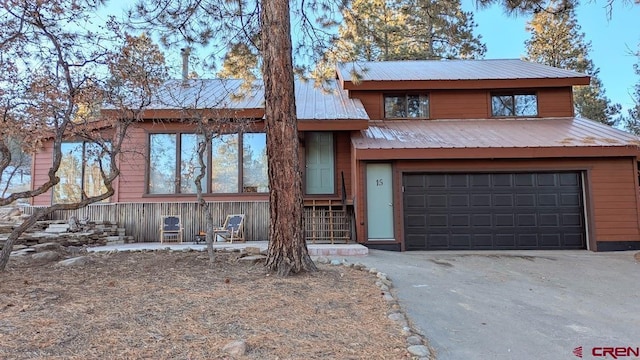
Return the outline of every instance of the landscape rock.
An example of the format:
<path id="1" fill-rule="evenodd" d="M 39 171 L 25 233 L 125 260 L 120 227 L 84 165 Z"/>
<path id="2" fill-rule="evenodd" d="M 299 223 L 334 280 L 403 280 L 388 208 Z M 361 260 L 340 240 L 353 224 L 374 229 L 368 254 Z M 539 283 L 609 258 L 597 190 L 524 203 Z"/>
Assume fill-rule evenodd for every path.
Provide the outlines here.
<path id="1" fill-rule="evenodd" d="M 407 343 L 410 345 L 422 345 L 422 339 L 418 336 L 414 335 L 407 337 Z"/>
<path id="2" fill-rule="evenodd" d="M 56 264 L 59 266 L 82 266 L 93 262 L 93 261 L 90 257 L 86 256 L 79 256 L 81 257 L 76 257 L 64 260 L 61 261 Z"/>
<path id="3" fill-rule="evenodd" d="M 394 321 L 398 322 L 405 321 L 405 318 L 403 314 L 399 313 L 393 313 L 389 315 L 388 314 L 388 318 Z"/>
<path id="4" fill-rule="evenodd" d="M 329 259 L 326 257 L 322 256 L 317 258 L 316 262 L 320 264 L 327 264 L 329 263 Z"/>
<path id="5" fill-rule="evenodd" d="M 60 254 L 54 251 L 44 251 L 42 252 L 38 252 L 32 255 L 33 260 L 45 262 L 46 261 L 55 261 L 59 259 L 60 258 Z"/>
<path id="6" fill-rule="evenodd" d="M 429 350 L 426 346 L 422 345 L 412 345 L 407 348 L 407 349 L 412 355 L 422 357 L 428 357 L 430 354 Z"/>
<path id="7" fill-rule="evenodd" d="M 384 300 L 388 302 L 392 302 L 395 301 L 394 297 L 389 293 L 388 292 L 384 292 L 383 297 Z"/>
<path id="8" fill-rule="evenodd" d="M 45 243 L 43 243 L 34 245 L 31 247 L 37 251 L 35 252 L 40 252 L 50 250 L 60 250 L 61 246 L 59 243 L 49 242 Z"/>
<path id="9" fill-rule="evenodd" d="M 248 246 L 245 248 L 245 252 L 249 255 L 261 255 L 261 249 L 258 247 L 254 247 Z"/>
<path id="10" fill-rule="evenodd" d="M 247 256 L 239 258 L 238 261 L 243 262 L 255 263 L 259 262 L 264 261 L 266 260 L 267 256 L 263 255 L 249 255 L 251 256 Z"/>
<path id="11" fill-rule="evenodd" d="M 336 266 L 341 265 L 341 261 L 337 259 L 332 259 L 330 264 L 333 266 Z"/>
<path id="12" fill-rule="evenodd" d="M 222 350 L 232 356 L 244 356 L 246 352 L 246 343 L 243 341 L 237 340 L 239 341 L 234 341 L 227 344 L 222 348 Z"/>

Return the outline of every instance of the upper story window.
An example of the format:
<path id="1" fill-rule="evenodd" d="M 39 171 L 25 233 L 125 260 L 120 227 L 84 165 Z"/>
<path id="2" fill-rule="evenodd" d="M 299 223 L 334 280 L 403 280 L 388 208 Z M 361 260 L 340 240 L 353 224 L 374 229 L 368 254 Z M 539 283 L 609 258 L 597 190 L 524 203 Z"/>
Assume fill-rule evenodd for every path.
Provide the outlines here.
<path id="1" fill-rule="evenodd" d="M 384 114 L 386 119 L 399 118 L 421 118 L 425 119 L 429 118 L 429 98 L 427 94 L 393 94 L 393 95 L 384 95 Z"/>
<path id="2" fill-rule="evenodd" d="M 511 116 L 516 117 L 537 116 L 538 112 L 537 103 L 537 96 L 531 92 L 526 94 L 493 94 L 491 98 L 492 112 L 492 116 L 497 117 L 507 117 Z"/>

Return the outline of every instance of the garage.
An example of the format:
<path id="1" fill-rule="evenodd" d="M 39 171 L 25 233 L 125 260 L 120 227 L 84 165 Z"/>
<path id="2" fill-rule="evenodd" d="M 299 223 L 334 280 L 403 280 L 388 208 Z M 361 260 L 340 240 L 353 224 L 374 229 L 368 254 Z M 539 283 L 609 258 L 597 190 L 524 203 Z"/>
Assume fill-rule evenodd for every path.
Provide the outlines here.
<path id="1" fill-rule="evenodd" d="M 403 173 L 403 210 L 405 250 L 465 250 L 586 249 L 586 233 L 581 172 L 519 172 L 512 173 Z"/>

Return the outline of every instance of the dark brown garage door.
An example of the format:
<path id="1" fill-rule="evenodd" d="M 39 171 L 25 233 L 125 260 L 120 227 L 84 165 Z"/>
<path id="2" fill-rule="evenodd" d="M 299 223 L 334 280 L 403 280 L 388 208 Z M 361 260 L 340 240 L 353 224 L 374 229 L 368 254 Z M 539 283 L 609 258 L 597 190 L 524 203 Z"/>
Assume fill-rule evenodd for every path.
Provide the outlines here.
<path id="1" fill-rule="evenodd" d="M 535 173 L 405 174 L 403 178 L 404 194 L 404 225 L 406 250 L 528 249 L 584 249 L 586 245 L 581 177 L 579 172 L 561 172 L 557 173 Z"/>

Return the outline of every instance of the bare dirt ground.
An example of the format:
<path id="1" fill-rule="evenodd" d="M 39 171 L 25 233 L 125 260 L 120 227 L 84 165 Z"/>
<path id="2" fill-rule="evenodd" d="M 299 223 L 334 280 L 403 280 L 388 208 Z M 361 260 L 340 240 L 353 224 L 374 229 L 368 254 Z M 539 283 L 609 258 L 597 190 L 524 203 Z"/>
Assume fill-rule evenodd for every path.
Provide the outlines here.
<path id="1" fill-rule="evenodd" d="M 7 271 L 0 274 L 0 359 L 94 359 L 98 358 L 127 359 L 222 359 L 232 358 L 221 348 L 233 340 L 245 340 L 248 352 L 241 359 L 410 359 L 398 326 L 387 318 L 388 305 L 382 298 L 371 274 L 341 266 L 319 265 L 320 272 L 284 278 L 268 275 L 262 264 L 244 264 L 236 262 L 234 254 L 218 254 L 215 265 L 210 268 L 205 254 L 194 252 L 162 252 L 92 254 L 93 263 L 77 267 L 56 267 L 52 263 L 38 264 L 28 259 L 11 259 Z"/>

